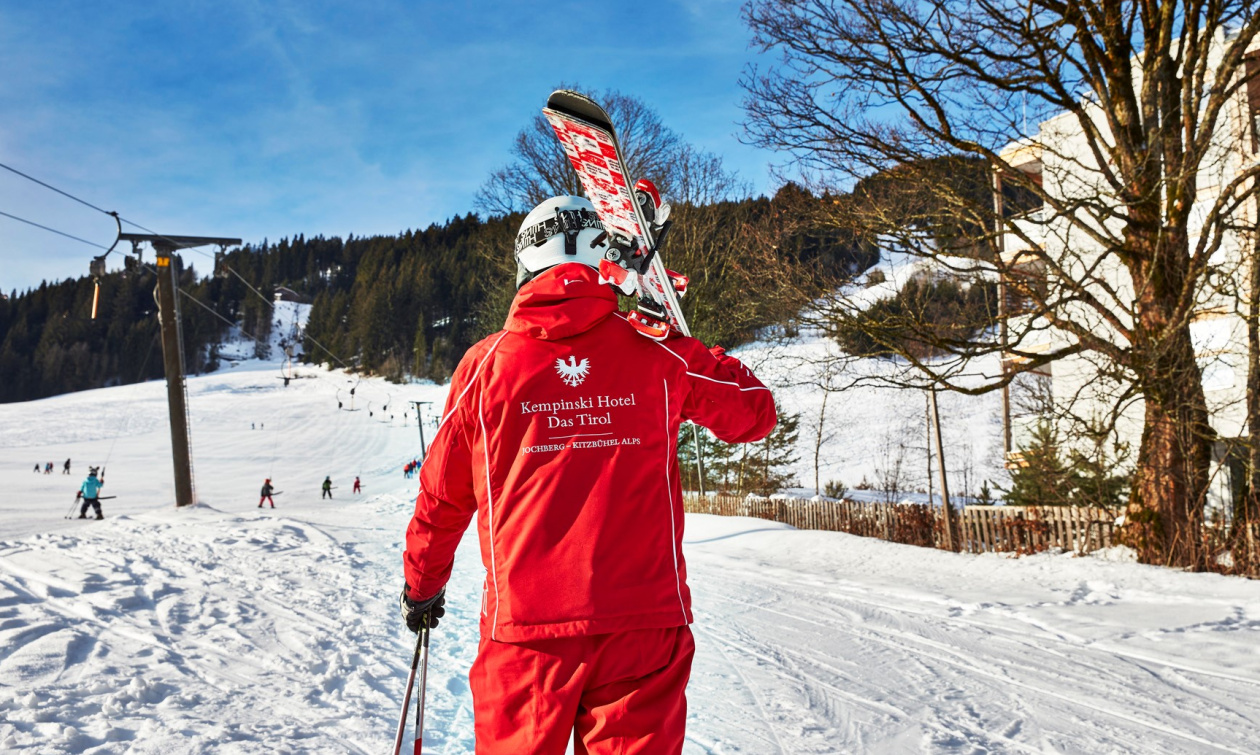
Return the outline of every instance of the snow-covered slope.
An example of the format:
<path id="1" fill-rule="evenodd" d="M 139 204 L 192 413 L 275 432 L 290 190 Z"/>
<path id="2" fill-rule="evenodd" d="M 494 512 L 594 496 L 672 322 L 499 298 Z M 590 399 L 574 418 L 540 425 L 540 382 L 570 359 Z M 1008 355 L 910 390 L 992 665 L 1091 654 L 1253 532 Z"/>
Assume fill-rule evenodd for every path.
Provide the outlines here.
<path id="1" fill-rule="evenodd" d="M 288 301 L 276 301 L 273 305 L 270 333 L 265 345 L 266 353 L 261 355 L 264 359 L 284 360 L 287 352 L 295 360 L 305 352 L 306 340 L 302 337 L 311 312 L 311 304 Z M 254 359 L 260 356 L 258 347 L 253 337 L 234 327 L 225 336 L 223 341 L 218 347 L 218 357 L 231 364 Z"/>
<path id="2" fill-rule="evenodd" d="M 807 333 L 784 343 L 757 342 L 731 352 L 749 365 L 773 389 L 778 407 L 786 413 L 799 415 L 796 462 L 792 469 L 803 495 L 815 494 L 815 460 L 820 491 L 829 481 L 841 481 L 853 498 L 926 501 L 926 495 L 914 493 L 929 488 L 939 497 L 938 458 L 933 446 L 931 484 L 928 480 L 927 394 L 922 391 L 893 387 L 870 378 L 893 375 L 902 368 L 884 360 L 843 358 L 844 368 L 825 379 L 825 365 L 839 354 L 833 341 Z M 939 391 L 938 405 L 952 496 L 976 496 L 982 484 L 1006 486 L 1008 479 L 1002 456 L 1001 396 L 996 392 L 974 396 Z M 977 376 L 959 381 L 979 384 L 981 374 L 997 372 L 997 359 L 993 358 L 973 365 Z M 845 387 L 825 395 L 819 383 Z M 865 481 L 872 490 L 855 490 Z"/>
<path id="3" fill-rule="evenodd" d="M 343 374 L 324 372 L 283 385 L 277 364 L 253 364 L 190 380 L 199 508 L 173 510 L 162 384 L 149 383 L 0 407 L 0 750 L 37 753 L 388 752 L 413 641 L 395 619 L 402 536 L 415 486 L 400 469 L 419 449 L 414 415 L 403 425 L 402 400 L 442 401 L 444 388 L 363 380 L 358 389 L 359 406 L 391 400 L 395 414 L 337 411 L 335 396 L 350 385 Z M 766 521 L 688 516 L 685 549 L 696 605 L 697 654 L 690 692 L 688 753 L 1123 752 L 1260 752 L 1260 583 L 1058 554 L 1015 559 L 950 554 L 832 533 L 798 531 Z M 467 671 L 475 651 L 483 568 L 471 535 L 462 545 L 449 589 L 449 612 L 432 639 L 426 753 L 473 752 Z M 86 465 L 108 462 L 104 522 L 63 519 Z M 276 510 L 256 508 L 258 486 L 269 475 L 281 491 Z M 74 476 L 33 474 L 34 463 L 74 458 Z M 332 502 L 319 500 L 318 485 L 327 473 L 337 487 Z M 365 495 L 349 494 L 355 474 L 363 477 Z"/>
<path id="4" fill-rule="evenodd" d="M 836 342 L 806 327 L 792 338 L 768 337 L 732 351 L 773 388 L 780 411 L 799 416 L 796 462 L 790 469 L 798 487 L 794 492 L 808 496 L 822 491 L 830 480 L 842 484 L 849 497 L 867 500 L 927 500 L 926 490 L 939 497 L 939 460 L 934 446 L 929 468 L 928 397 L 924 391 L 895 387 L 891 381 L 905 378 L 906 365 L 888 360 L 853 357 L 842 352 Z M 946 464 L 953 501 L 977 496 L 986 481 L 992 494 L 1000 497 L 999 487 L 1008 487 L 1010 477 L 1004 468 L 1000 391 L 974 396 L 942 391 L 937 394 Z M 893 249 L 883 248 L 880 262 L 870 270 L 883 278 L 877 284 L 852 284 L 835 292 L 847 310 L 863 310 L 880 300 L 890 298 L 915 276 L 950 275 L 940 263 Z M 997 355 L 973 360 L 956 382 L 973 388 L 991 382 L 1001 372 Z"/>

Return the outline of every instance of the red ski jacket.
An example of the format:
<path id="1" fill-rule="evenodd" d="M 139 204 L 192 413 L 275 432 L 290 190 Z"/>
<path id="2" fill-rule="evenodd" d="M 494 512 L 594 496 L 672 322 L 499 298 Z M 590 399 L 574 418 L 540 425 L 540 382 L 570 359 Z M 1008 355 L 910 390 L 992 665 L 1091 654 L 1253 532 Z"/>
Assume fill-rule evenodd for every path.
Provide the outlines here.
<path id="1" fill-rule="evenodd" d="M 573 262 L 550 269 L 522 287 L 512 305 L 504 330 L 476 344 L 465 354 L 453 377 L 441 424 L 420 471 L 420 490 L 407 532 L 403 571 L 413 599 L 431 597 L 449 580 L 457 543 L 475 513 L 485 570 L 481 623 L 483 635 L 506 642 L 684 625 L 693 621 L 682 550 L 683 506 L 676 448 L 681 421 L 690 419 L 729 443 L 762 440 L 776 424 L 772 393 L 738 360 L 687 336 L 656 342 L 638 333 L 617 310 L 616 294 L 587 266 Z"/>

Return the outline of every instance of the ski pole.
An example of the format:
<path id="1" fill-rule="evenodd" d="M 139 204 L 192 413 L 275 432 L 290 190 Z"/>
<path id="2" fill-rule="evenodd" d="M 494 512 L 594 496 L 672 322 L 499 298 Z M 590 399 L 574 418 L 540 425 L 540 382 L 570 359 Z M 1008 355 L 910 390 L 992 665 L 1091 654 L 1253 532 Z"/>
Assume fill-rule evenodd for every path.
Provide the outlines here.
<path id="1" fill-rule="evenodd" d="M 423 645 L 427 651 L 427 644 L 423 644 L 427 637 L 427 629 L 418 634 L 416 647 L 408 679 L 396 734 L 395 746 L 393 754 L 398 755 L 400 754 L 410 700 L 414 685 Z"/>
<path id="2" fill-rule="evenodd" d="M 68 513 L 65 517 L 67 519 L 73 518 L 74 511 L 79 505 L 80 500 L 80 496 L 77 494 Z"/>
<path id="3" fill-rule="evenodd" d="M 417 705 L 417 711 L 414 746 L 414 755 L 422 755 L 423 745 L 423 729 L 426 691 L 427 687 L 427 667 L 429 643 L 429 636 L 428 617 L 426 612 L 425 626 L 422 630 L 423 636 L 423 650 L 421 662 L 421 675 L 419 685 L 419 697 Z"/>

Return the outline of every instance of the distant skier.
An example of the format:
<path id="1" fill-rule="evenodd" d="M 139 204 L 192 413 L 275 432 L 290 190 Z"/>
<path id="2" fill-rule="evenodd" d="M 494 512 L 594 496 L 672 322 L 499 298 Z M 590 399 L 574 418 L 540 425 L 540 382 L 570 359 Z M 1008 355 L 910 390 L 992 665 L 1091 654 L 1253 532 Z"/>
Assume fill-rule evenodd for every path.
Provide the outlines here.
<path id="1" fill-rule="evenodd" d="M 86 519 L 87 511 L 90 505 L 95 511 L 95 519 L 99 520 L 104 519 L 98 497 L 104 482 L 102 472 L 98 479 L 97 467 L 90 467 L 89 475 L 83 483 L 78 493 L 83 500 L 79 519 Z"/>
<path id="2" fill-rule="evenodd" d="M 65 462 L 63 468 L 63 474 L 67 475 L 71 474 L 71 460 L 69 457 Z"/>
<path id="3" fill-rule="evenodd" d="M 411 632 L 440 618 L 457 545 L 470 522 L 476 520 L 487 573 L 480 620 L 481 641 L 469 675 L 478 753 L 563 753 L 569 740 L 577 753 L 677 755 L 684 749 L 686 692 L 695 646 L 683 548 L 683 503 L 676 447 L 681 422 L 693 420 L 727 443 L 749 443 L 766 437 L 776 424 L 775 403 L 768 389 L 740 361 L 691 337 L 671 334 L 658 342 L 635 328 L 618 309 L 618 297 L 597 270 L 611 248 L 590 202 L 574 196 L 548 200 L 526 216 L 516 240 L 519 289 L 503 330 L 469 348 L 452 377 L 442 424 L 419 471 L 419 495 L 405 538 L 401 611 Z"/>
<path id="4" fill-rule="evenodd" d="M 271 508 L 275 508 L 272 497 L 274 489 L 269 478 L 267 478 L 262 486 L 260 500 L 258 507 L 263 507 L 264 500 L 270 503 Z"/>
<path id="5" fill-rule="evenodd" d="M 34 466 L 34 473 L 38 474 L 41 470 L 41 465 L 37 462 Z"/>
<path id="6" fill-rule="evenodd" d="M 46 463 L 44 470 L 44 474 L 48 475 L 52 474 L 53 469 L 55 464 L 51 461 Z"/>
<path id="7" fill-rule="evenodd" d="M 331 481 L 329 476 L 326 477 L 322 484 L 322 490 L 321 501 L 326 496 L 327 498 L 332 499 L 331 491 L 332 487 Z"/>
<path id="8" fill-rule="evenodd" d="M 361 486 L 360 479 L 357 475 L 354 480 L 352 492 L 355 494 L 361 494 Z"/>
<path id="9" fill-rule="evenodd" d="M 255 423 L 251 422 L 251 430 L 256 430 Z"/>

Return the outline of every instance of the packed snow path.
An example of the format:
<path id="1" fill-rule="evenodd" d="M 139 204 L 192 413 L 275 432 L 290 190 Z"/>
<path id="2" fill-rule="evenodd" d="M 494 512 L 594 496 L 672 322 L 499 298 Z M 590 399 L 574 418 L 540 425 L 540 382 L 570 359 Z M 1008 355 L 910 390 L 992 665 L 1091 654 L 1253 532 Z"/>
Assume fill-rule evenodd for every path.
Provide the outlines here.
<path id="1" fill-rule="evenodd" d="M 702 660 L 692 686 L 693 698 L 710 700 L 695 732 L 742 732 L 727 741 L 749 752 L 1223 752 L 1260 752 L 1260 649 L 1260 583 L 1060 555 L 1022 558 L 963 556 L 829 533 L 797 531 L 774 523 L 689 516 L 688 561 L 697 590 L 697 632 Z"/>
<path id="2" fill-rule="evenodd" d="M 413 642 L 395 618 L 402 534 L 415 484 L 399 471 L 418 446 L 416 424 L 336 410 L 334 375 L 281 387 L 274 371 L 239 371 L 191 380 L 197 483 L 204 506 L 173 510 L 161 384 L 133 385 L 0 408 L 0 751 L 52 753 L 223 753 L 388 752 Z M 1260 746 L 1260 582 L 1186 574 L 1100 558 L 963 556 L 745 519 L 688 516 L 685 548 L 695 595 L 697 655 L 689 696 L 688 753 L 1063 752 L 1255 753 Z M 461 547 L 449 592 L 449 613 L 433 636 L 425 752 L 473 752 L 467 672 L 477 645 L 476 621 L 484 573 L 471 535 Z M 109 454 L 104 522 L 63 519 L 87 463 L 99 463 Z M 441 401 L 442 388 L 362 381 L 360 403 L 407 398 Z M 277 510 L 257 509 L 257 488 L 268 474 L 278 485 Z M 320 502 L 317 486 L 332 474 L 336 499 Z M 32 474 L 36 461 L 57 461 L 56 475 Z M 363 477 L 365 496 L 349 493 L 354 474 Z M 75 475 L 60 476 L 60 462 L 75 458 Z"/>

